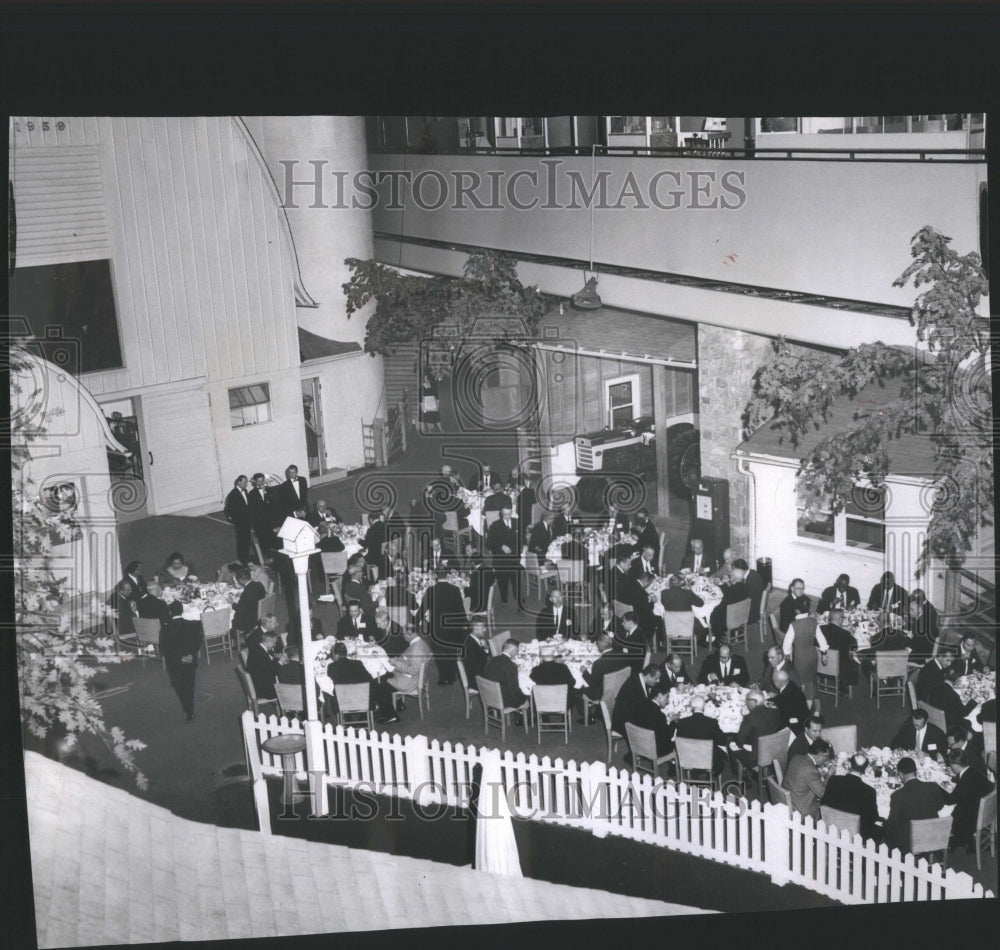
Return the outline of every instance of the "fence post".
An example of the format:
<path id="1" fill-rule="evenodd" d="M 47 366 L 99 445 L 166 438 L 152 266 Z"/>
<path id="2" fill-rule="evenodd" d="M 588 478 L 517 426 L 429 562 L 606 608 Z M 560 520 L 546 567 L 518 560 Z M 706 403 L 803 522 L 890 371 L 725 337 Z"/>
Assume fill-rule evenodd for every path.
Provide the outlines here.
<path id="1" fill-rule="evenodd" d="M 795 819 L 790 815 L 786 806 L 777 806 L 767 803 L 764 807 L 765 818 L 764 827 L 765 861 L 773 883 L 782 886 L 791 880 L 790 868 L 791 860 L 789 833 Z"/>
<path id="2" fill-rule="evenodd" d="M 307 746 L 307 760 L 309 768 L 308 776 L 313 817 L 323 817 L 329 812 L 326 776 L 328 769 L 324 752 L 323 725 L 317 720 L 306 719 L 304 723 L 304 729 Z"/>
<path id="3" fill-rule="evenodd" d="M 263 774 L 259 748 L 257 743 L 253 715 L 250 710 L 245 710 L 241 716 L 241 722 L 247 759 L 249 766 L 255 810 L 261 834 L 268 837 L 272 835 L 267 787 Z"/>
<path id="4" fill-rule="evenodd" d="M 404 736 L 404 744 L 409 793 L 412 799 L 418 803 L 437 800 L 440 796 L 432 790 L 431 781 L 431 771 L 429 767 L 429 747 L 427 737 L 423 735 Z"/>

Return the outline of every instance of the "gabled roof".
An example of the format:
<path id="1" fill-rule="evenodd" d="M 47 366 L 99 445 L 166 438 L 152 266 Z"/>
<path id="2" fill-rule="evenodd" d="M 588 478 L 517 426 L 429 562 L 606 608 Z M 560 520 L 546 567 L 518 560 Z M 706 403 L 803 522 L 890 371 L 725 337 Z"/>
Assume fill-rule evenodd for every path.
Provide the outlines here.
<path id="1" fill-rule="evenodd" d="M 192 822 L 35 753 L 24 755 L 35 909 L 39 948 L 258 937 L 419 927 L 701 913 L 698 909 L 524 878 L 505 877 L 440 863 Z"/>
<path id="2" fill-rule="evenodd" d="M 298 326 L 300 359 L 302 363 L 334 356 L 338 356 L 353 352 L 359 352 L 363 349 L 357 342 L 337 341 L 322 337 Z"/>
<path id="3" fill-rule="evenodd" d="M 843 396 L 833 403 L 828 421 L 804 434 L 798 446 L 793 447 L 786 431 L 777 429 L 773 424 L 765 424 L 740 445 L 736 451 L 744 454 L 777 456 L 792 459 L 803 459 L 824 439 L 844 430 L 854 423 L 856 415 L 875 410 L 899 398 L 903 384 L 900 379 L 891 379 L 882 384 L 872 382 L 853 397 Z M 928 434 L 905 434 L 885 444 L 891 473 L 895 475 L 932 477 L 935 470 L 935 447 Z"/>

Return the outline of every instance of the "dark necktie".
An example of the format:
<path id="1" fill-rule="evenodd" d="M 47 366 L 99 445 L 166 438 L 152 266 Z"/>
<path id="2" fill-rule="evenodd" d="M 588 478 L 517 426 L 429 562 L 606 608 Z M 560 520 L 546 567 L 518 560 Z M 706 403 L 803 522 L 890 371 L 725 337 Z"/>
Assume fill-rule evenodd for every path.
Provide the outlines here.
<path id="1" fill-rule="evenodd" d="M 728 662 L 723 662 L 721 669 L 721 678 L 724 680 L 728 677 Z"/>

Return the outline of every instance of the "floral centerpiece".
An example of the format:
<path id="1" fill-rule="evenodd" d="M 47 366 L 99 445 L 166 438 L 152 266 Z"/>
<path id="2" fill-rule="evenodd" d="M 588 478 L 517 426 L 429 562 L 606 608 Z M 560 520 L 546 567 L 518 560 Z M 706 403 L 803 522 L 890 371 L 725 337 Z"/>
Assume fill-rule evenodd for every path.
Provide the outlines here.
<path id="1" fill-rule="evenodd" d="M 750 690 L 744 687 L 713 684 L 706 685 L 698 684 L 672 688 L 663 711 L 669 722 L 690 715 L 692 699 L 697 696 L 705 699 L 704 714 L 719 721 L 719 726 L 723 733 L 734 734 L 738 732 L 744 716 L 747 715 L 746 698 Z"/>
<path id="2" fill-rule="evenodd" d="M 322 683 L 329 683 L 327 676 L 327 669 L 332 659 L 332 651 L 335 643 L 340 642 L 345 643 L 348 657 L 358 659 L 364 662 L 370 674 L 374 676 L 379 676 L 392 671 L 392 667 L 382 647 L 374 643 L 368 643 L 362 637 L 344 639 L 339 642 L 335 636 L 329 636 L 314 643 L 314 662 L 313 667 L 314 677 Z"/>
<path id="3" fill-rule="evenodd" d="M 412 568 L 408 576 L 408 589 L 419 602 L 428 589 L 441 580 L 463 590 L 470 585 L 470 576 L 453 570 L 443 574 L 418 568 Z"/>
<path id="4" fill-rule="evenodd" d="M 331 535 L 336 537 L 344 544 L 346 548 L 351 546 L 364 547 L 364 540 L 368 530 L 363 524 L 354 524 L 334 523 L 329 525 L 329 531 Z"/>
<path id="5" fill-rule="evenodd" d="M 207 609 L 220 609 L 231 606 L 239 600 L 242 590 L 223 583 L 209 583 L 198 585 L 196 577 L 188 576 L 180 587 L 163 587 L 162 598 L 167 604 L 178 601 L 201 612 Z"/>
<path id="6" fill-rule="evenodd" d="M 517 668 L 522 691 L 528 692 L 531 687 L 530 673 L 541 661 L 540 651 L 547 648 L 553 651 L 552 660 L 564 663 L 573 675 L 578 687 L 584 686 L 586 682 L 583 676 L 583 671 L 589 671 L 593 663 L 600 655 L 598 648 L 591 642 L 555 637 L 542 641 L 535 639 L 519 645 L 518 654 L 513 658 Z"/>
<path id="7" fill-rule="evenodd" d="M 956 692 L 964 704 L 974 700 L 978 706 L 996 696 L 996 672 L 981 672 L 959 677 L 953 684 Z"/>
<path id="8" fill-rule="evenodd" d="M 843 626 L 852 632 L 858 644 L 859 649 L 869 649 L 873 640 L 877 639 L 880 629 L 880 610 L 871 610 L 862 606 L 857 606 L 844 612 Z"/>
<path id="9" fill-rule="evenodd" d="M 471 509 L 480 508 L 482 505 L 486 496 L 485 493 L 471 490 L 463 486 L 455 489 L 455 493 L 457 497 L 467 508 Z"/>
<path id="10" fill-rule="evenodd" d="M 917 769 L 917 778 L 922 781 L 934 782 L 949 791 L 953 786 L 951 773 L 947 765 L 932 756 L 905 750 L 894 750 L 887 747 L 870 747 L 859 750 L 868 758 L 868 765 L 860 777 L 868 784 L 875 788 L 878 813 L 884 818 L 888 815 L 892 793 L 902 785 L 898 772 L 898 763 L 904 757 L 909 757 L 915 762 Z M 839 753 L 833 766 L 836 774 L 843 775 L 850 771 L 850 753 Z"/>

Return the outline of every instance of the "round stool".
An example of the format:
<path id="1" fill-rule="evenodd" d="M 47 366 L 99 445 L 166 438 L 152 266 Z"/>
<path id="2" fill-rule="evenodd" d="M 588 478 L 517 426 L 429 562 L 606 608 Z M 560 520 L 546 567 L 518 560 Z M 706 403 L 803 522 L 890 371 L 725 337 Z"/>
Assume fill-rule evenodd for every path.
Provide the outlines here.
<path id="1" fill-rule="evenodd" d="M 299 793 L 296 786 L 295 767 L 295 756 L 305 750 L 306 746 L 305 736 L 299 734 L 289 734 L 285 735 L 272 736 L 261 744 L 261 749 L 271 755 L 276 755 L 280 756 L 282 766 L 283 778 L 282 805 L 284 809 L 291 806 L 294 814 L 294 803 L 301 798 L 306 797 Z"/>

